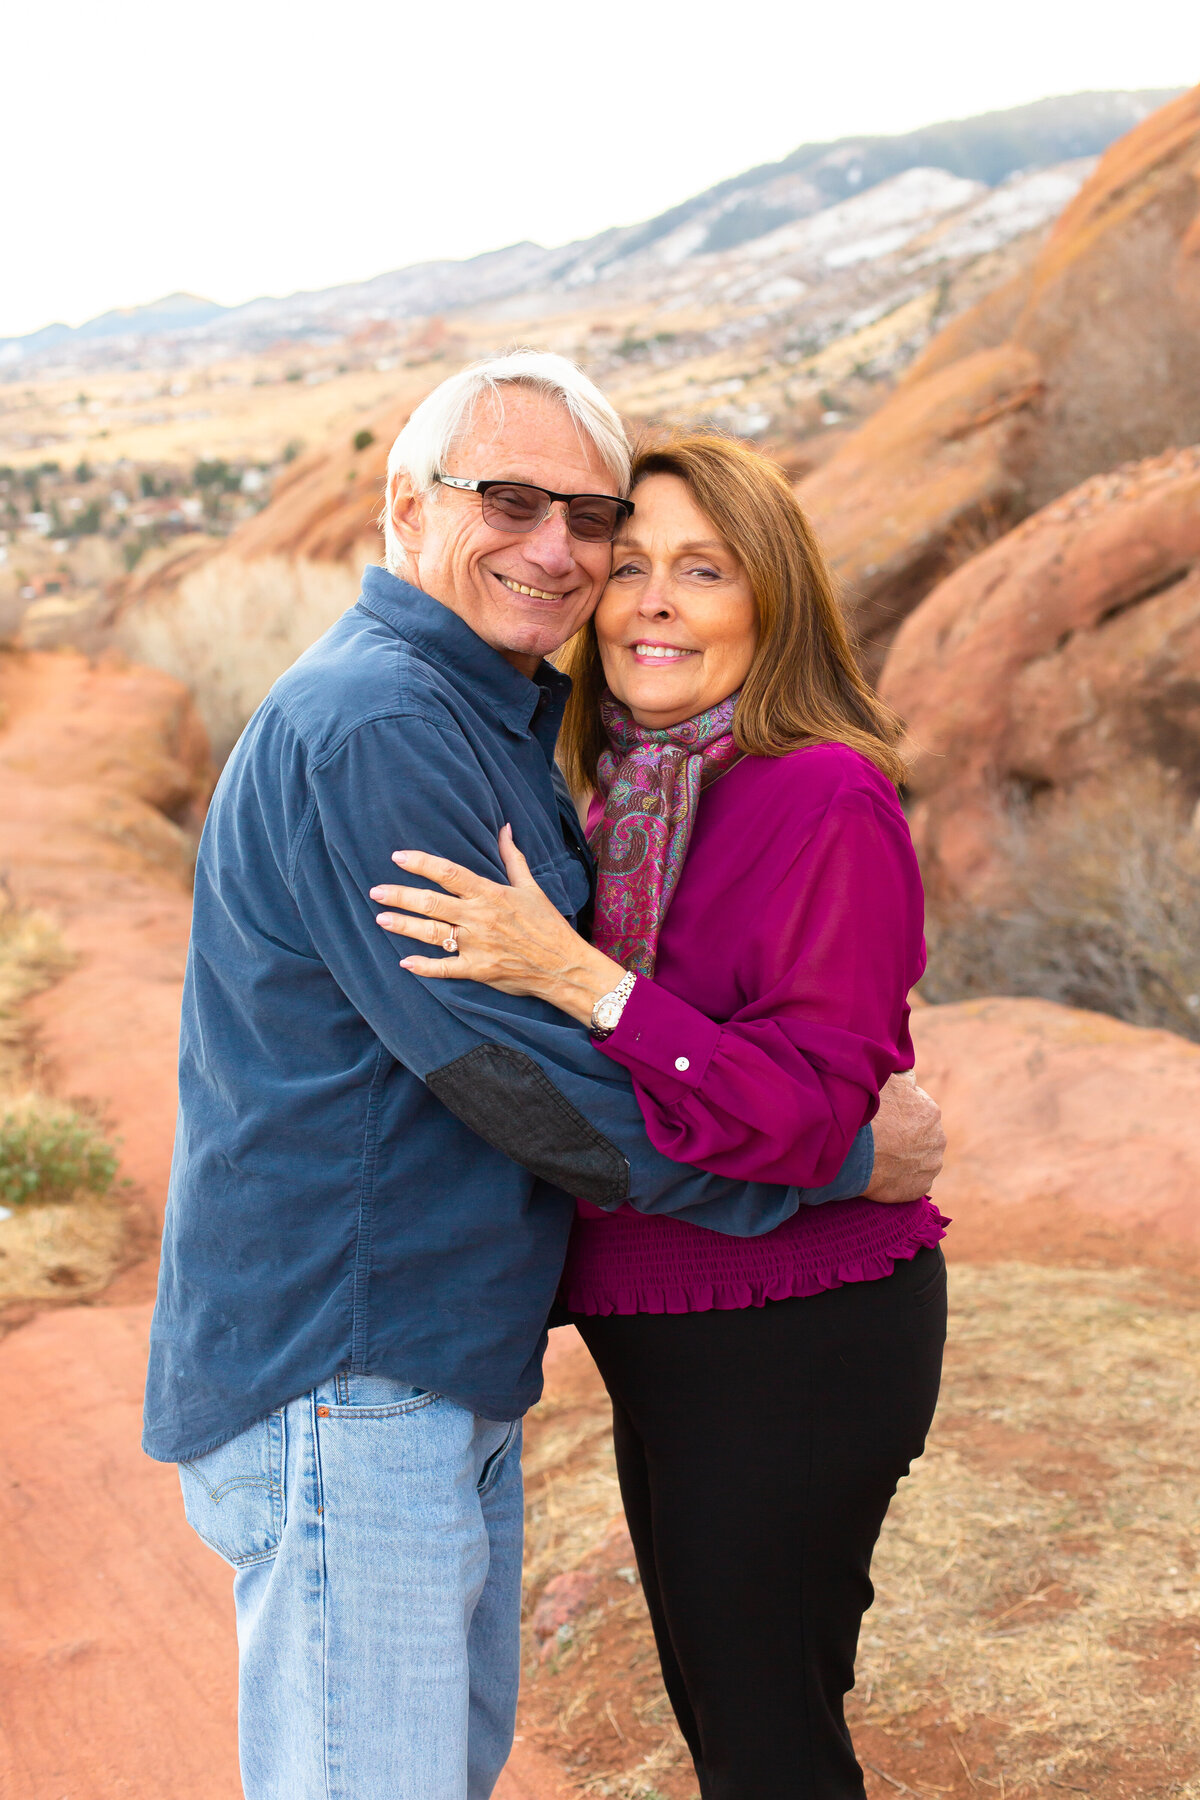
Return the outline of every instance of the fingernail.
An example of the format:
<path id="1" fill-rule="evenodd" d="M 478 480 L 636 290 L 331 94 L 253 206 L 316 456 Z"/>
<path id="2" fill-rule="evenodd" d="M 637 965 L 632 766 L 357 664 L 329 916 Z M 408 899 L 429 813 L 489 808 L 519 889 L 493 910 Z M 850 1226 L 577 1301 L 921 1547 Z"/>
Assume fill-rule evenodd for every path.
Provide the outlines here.
<path id="1" fill-rule="evenodd" d="M 376 914 L 375 922 L 380 925 L 385 925 L 391 922 L 392 916 L 387 912 Z"/>
<path id="2" fill-rule="evenodd" d="M 382 887 L 375 887 L 369 890 L 369 897 L 375 900 L 382 900 L 384 891 Z"/>
<path id="3" fill-rule="evenodd" d="M 412 970 L 416 958 L 408 957 L 400 960 L 399 966 L 407 970 Z"/>
<path id="4" fill-rule="evenodd" d="M 413 853 L 406 851 L 398 851 L 393 854 L 392 858 L 393 862 L 401 866 L 409 866 Z"/>

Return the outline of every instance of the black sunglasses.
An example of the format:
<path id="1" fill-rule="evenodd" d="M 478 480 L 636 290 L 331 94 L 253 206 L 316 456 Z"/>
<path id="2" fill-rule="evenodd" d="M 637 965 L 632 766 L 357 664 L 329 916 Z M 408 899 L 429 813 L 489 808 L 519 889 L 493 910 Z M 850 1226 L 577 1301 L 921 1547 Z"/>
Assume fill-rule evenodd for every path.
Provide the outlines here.
<path id="1" fill-rule="evenodd" d="M 623 524 L 633 515 L 633 502 L 606 495 L 556 493 L 530 484 L 499 480 L 476 480 L 443 476 L 437 477 L 440 483 L 451 488 L 480 493 L 484 521 L 498 530 L 525 534 L 536 529 L 547 518 L 555 502 L 565 502 L 568 531 L 578 539 L 591 542 L 612 542 Z"/>

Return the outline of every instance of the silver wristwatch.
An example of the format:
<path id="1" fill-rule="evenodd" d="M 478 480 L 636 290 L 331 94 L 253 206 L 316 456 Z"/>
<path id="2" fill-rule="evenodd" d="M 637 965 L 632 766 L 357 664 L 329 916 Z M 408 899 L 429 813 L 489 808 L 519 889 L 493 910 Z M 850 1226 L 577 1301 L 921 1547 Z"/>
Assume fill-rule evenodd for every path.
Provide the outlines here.
<path id="1" fill-rule="evenodd" d="M 636 979 L 636 970 L 626 974 L 614 989 L 600 998 L 593 1007 L 590 1023 L 590 1030 L 594 1039 L 603 1040 L 612 1034 L 620 1020 L 626 1003 L 633 989 Z"/>

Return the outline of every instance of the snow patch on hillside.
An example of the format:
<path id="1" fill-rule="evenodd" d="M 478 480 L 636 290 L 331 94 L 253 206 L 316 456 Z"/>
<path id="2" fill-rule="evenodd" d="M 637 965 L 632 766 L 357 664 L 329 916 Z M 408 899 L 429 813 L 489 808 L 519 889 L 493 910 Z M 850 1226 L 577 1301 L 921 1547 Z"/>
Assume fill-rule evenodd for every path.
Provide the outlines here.
<path id="1" fill-rule="evenodd" d="M 948 213 L 956 211 L 990 193 L 983 184 L 957 177 L 937 168 L 913 168 L 807 218 L 790 223 L 742 247 L 741 254 L 746 261 L 798 260 L 838 268 L 893 252 Z"/>
<path id="2" fill-rule="evenodd" d="M 908 266 L 916 268 L 946 257 L 964 257 L 988 253 L 1028 231 L 1038 228 L 1054 219 L 1079 190 L 1096 165 L 1097 158 L 1085 158 L 1046 170 L 1014 175 L 984 197 L 938 237 L 937 243 L 915 257 Z"/>

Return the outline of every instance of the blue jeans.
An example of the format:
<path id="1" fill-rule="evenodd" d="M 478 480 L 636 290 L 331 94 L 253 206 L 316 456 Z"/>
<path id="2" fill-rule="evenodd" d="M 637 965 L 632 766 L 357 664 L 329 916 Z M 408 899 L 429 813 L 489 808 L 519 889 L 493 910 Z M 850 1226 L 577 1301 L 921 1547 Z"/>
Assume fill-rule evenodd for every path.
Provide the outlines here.
<path id="1" fill-rule="evenodd" d="M 518 1684 L 522 1511 L 519 1422 L 488 1422 L 443 1398 L 391 1379 L 340 1373 L 203 1457 L 179 1466 L 187 1517 L 200 1536 L 233 1566 L 239 1652 L 239 1731 L 242 1779 L 247 1800 L 487 1800 L 511 1747 Z"/>

